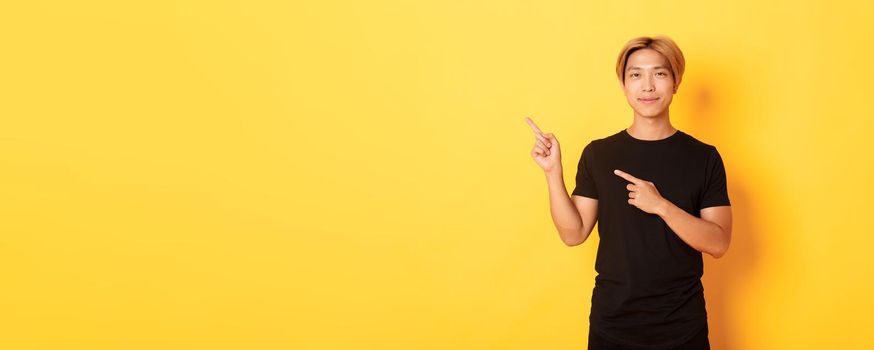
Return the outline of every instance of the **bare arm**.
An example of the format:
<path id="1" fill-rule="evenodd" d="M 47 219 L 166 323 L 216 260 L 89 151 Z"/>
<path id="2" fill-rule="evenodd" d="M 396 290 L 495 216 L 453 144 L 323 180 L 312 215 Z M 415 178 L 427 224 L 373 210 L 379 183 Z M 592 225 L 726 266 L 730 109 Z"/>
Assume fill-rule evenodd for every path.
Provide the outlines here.
<path id="1" fill-rule="evenodd" d="M 700 211 L 701 218 L 695 217 L 667 200 L 666 199 L 656 212 L 679 237 L 694 249 L 709 254 L 715 258 L 719 258 L 725 254 L 730 244 L 732 225 L 731 206 L 720 206 L 704 208 Z"/>
<path id="2" fill-rule="evenodd" d="M 571 246 L 579 245 L 585 241 L 595 225 L 597 218 L 597 199 L 579 196 L 569 197 L 563 180 L 559 142 L 552 133 L 543 133 L 529 117 L 526 121 L 534 133 L 535 143 L 530 155 L 543 170 L 546 176 L 549 196 L 551 216 L 554 224 L 559 233 L 561 239 L 566 245 Z"/>
<path id="3" fill-rule="evenodd" d="M 558 171 L 546 173 L 549 192 L 550 209 L 553 222 L 563 242 L 569 246 L 575 246 L 584 243 L 592 231 L 597 221 L 597 208 L 598 200 L 582 196 L 573 195 L 570 198 L 564 183 L 560 167 Z"/>

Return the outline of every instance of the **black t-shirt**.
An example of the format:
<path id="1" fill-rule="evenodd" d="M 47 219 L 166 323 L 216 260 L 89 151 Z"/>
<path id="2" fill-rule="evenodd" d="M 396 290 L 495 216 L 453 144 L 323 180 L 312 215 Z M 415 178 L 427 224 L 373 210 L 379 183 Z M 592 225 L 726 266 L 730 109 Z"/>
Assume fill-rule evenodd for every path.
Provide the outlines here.
<path id="1" fill-rule="evenodd" d="M 598 232 L 600 239 L 595 266 L 597 274 L 593 291 L 590 327 L 605 337 L 632 348 L 647 349 L 669 348 L 683 343 L 708 324 L 701 278 L 703 271 L 702 253 L 685 243 L 658 215 L 646 213 L 628 202 L 627 181 L 613 172 L 616 168 L 640 179 L 653 182 L 661 195 L 678 207 L 699 218 L 701 208 L 730 205 L 727 190 L 725 169 L 720 155 L 714 146 L 706 144 L 679 130 L 667 138 L 656 140 L 635 139 L 625 129 L 613 135 L 592 141 L 584 148 L 579 161 L 575 188 L 571 194 L 598 199 Z"/>

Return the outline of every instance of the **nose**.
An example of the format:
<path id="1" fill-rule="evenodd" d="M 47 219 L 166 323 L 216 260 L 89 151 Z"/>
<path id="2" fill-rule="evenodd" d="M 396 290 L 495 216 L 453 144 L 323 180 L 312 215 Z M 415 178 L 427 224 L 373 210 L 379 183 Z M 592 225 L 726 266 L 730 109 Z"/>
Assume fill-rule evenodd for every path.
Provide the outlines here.
<path id="1" fill-rule="evenodd" d="M 652 79 L 653 78 L 647 77 L 643 85 L 643 88 L 645 92 L 652 92 L 654 89 L 654 85 Z"/>

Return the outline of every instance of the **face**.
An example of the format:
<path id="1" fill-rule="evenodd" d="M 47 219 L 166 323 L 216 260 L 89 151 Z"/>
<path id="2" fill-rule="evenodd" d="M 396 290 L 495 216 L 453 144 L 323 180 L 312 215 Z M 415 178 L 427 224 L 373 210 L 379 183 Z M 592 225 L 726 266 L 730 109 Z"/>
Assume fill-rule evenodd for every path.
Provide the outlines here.
<path id="1" fill-rule="evenodd" d="M 621 85 L 627 100 L 637 116 L 648 118 L 654 118 L 664 115 L 667 111 L 676 90 L 672 73 L 669 63 L 663 55 L 652 49 L 645 48 L 637 50 L 630 55 L 627 61 L 624 81 Z"/>

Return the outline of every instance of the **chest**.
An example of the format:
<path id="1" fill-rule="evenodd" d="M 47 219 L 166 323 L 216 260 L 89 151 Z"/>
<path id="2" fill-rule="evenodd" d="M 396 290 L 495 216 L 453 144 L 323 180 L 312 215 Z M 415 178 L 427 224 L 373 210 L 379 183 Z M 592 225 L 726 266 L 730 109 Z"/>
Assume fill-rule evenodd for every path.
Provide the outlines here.
<path id="1" fill-rule="evenodd" d="M 627 203 L 629 191 L 626 187 L 630 182 L 613 173 L 613 169 L 619 169 L 637 178 L 652 182 L 661 195 L 677 206 L 697 216 L 700 210 L 700 204 L 704 186 L 706 165 L 706 160 L 692 153 L 668 149 L 659 151 L 632 149 L 626 149 L 621 152 L 605 152 L 597 161 L 592 172 L 601 201 L 606 205 L 617 205 Z"/>

